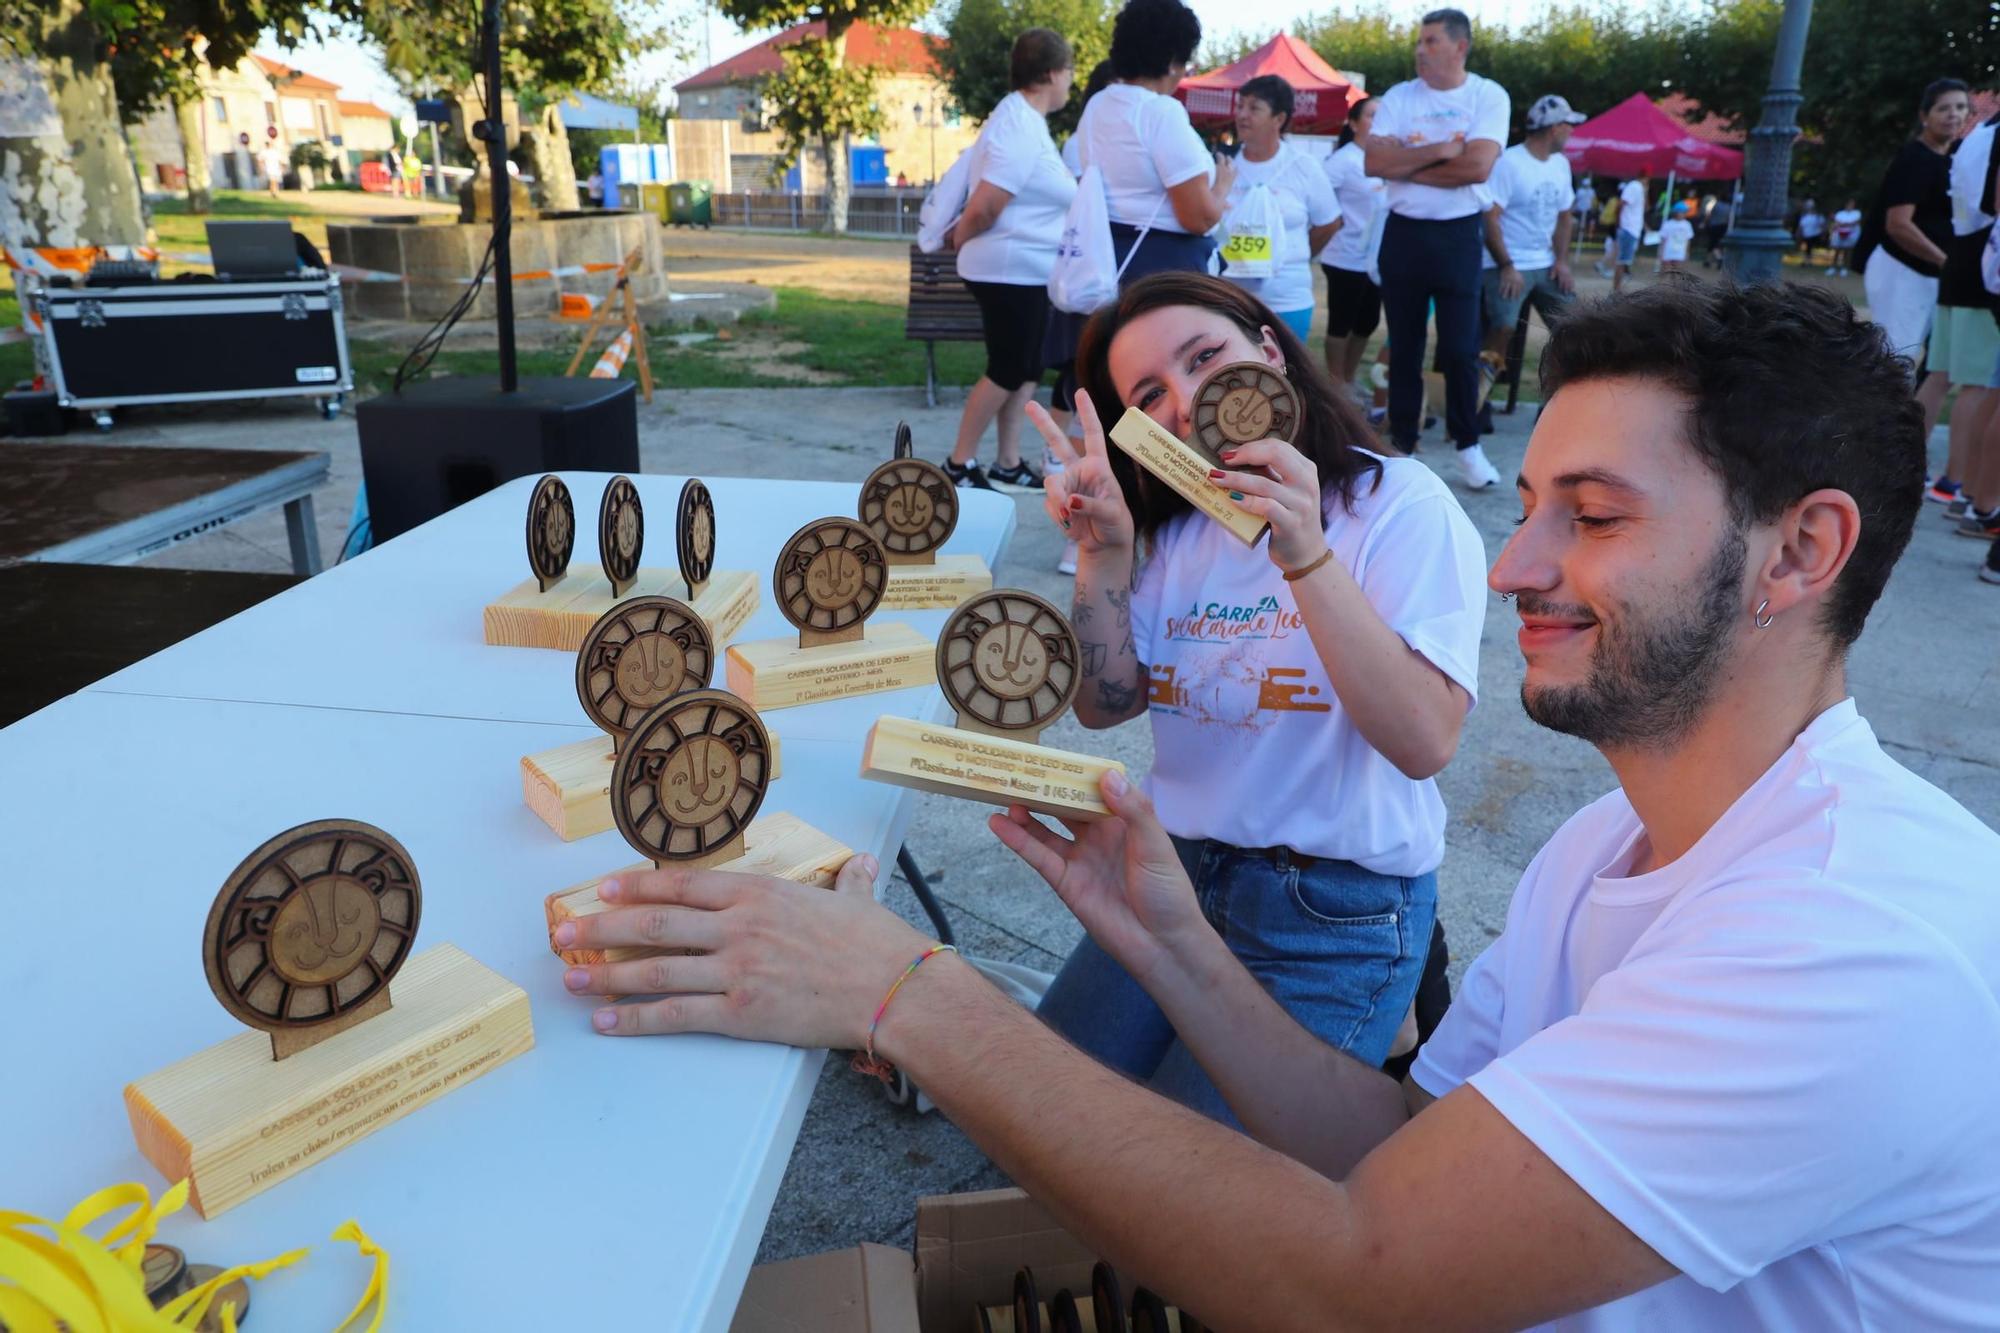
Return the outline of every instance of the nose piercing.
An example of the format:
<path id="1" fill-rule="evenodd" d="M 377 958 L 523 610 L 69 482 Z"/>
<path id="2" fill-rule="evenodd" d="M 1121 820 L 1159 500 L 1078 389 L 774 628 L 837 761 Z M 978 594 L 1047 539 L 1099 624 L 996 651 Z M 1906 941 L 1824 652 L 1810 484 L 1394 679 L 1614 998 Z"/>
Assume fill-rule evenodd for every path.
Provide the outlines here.
<path id="1" fill-rule="evenodd" d="M 1500 599 L 1503 603 L 1509 603 L 1514 600 L 1515 594 L 1508 592 L 1502 592 L 1498 594 Z"/>
<path id="2" fill-rule="evenodd" d="M 1775 620 L 1775 614 L 1765 614 L 1769 604 L 1769 598 L 1762 601 L 1757 609 L 1753 614 L 1753 622 L 1758 629 L 1768 629 Z"/>

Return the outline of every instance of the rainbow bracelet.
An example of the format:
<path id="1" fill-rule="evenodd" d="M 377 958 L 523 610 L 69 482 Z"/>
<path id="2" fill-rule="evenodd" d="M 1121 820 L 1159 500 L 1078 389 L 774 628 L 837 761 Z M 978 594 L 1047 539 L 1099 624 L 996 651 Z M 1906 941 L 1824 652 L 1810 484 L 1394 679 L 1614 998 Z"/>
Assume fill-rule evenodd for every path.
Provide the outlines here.
<path id="1" fill-rule="evenodd" d="M 957 952 L 955 945 L 939 944 L 928 949 L 914 959 L 890 987 L 874 1014 L 868 1033 L 865 1052 L 854 1057 L 852 1067 L 858 1072 L 879 1078 L 886 1083 L 893 1079 L 894 1065 L 876 1058 L 874 1044 L 879 1024 L 899 990 L 922 965 L 938 954 L 945 952 Z"/>

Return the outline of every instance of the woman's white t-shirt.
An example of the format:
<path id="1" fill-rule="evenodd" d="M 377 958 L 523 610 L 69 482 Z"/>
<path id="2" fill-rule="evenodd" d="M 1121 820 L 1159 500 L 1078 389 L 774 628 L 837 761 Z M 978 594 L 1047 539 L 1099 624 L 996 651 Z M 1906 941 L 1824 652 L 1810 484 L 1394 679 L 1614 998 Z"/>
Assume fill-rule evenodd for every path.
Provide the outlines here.
<path id="1" fill-rule="evenodd" d="M 1165 196 L 1168 190 L 1198 176 L 1213 177 L 1213 158 L 1191 125 L 1184 105 L 1175 99 L 1129 84 L 1113 84 L 1099 91 L 1086 106 L 1077 128 L 1081 166 L 1098 165 L 1103 178 L 1110 222 L 1142 227 L 1185 234 Z"/>
<path id="2" fill-rule="evenodd" d="M 1635 875 L 1646 832 L 1627 796 L 1616 790 L 1569 819 L 1534 859 L 1515 890 L 1502 932 L 1472 964 L 1409 1076 L 1438 1098 L 1467 1083 L 1590 1197 L 1679 1271 L 1663 1283 L 1544 1326 L 1565 1333 L 1991 1331 L 2000 1303 L 2000 1084 L 1990 1056 L 2000 1045 L 2000 901 L 1992 883 L 2000 839 L 1944 793 L 1897 764 L 1848 700 L 1825 710 L 1677 861 Z"/>
<path id="3" fill-rule="evenodd" d="M 1348 271 L 1366 273 L 1373 269 L 1382 228 L 1380 216 L 1385 181 L 1365 172 L 1365 151 L 1359 142 L 1349 142 L 1328 155 L 1322 169 L 1334 193 L 1339 217 L 1343 219 L 1341 228 L 1316 257 L 1317 262 Z"/>
<path id="4" fill-rule="evenodd" d="M 1415 876 L 1434 870 L 1443 859 L 1445 810 L 1434 780 L 1409 779 L 1360 735 L 1335 694 L 1292 595 L 1263 542 L 1251 549 L 1203 514 L 1186 512 L 1159 528 L 1139 573 L 1130 611 L 1135 649 L 1150 671 L 1149 708 L 1156 760 L 1144 784 L 1167 831 L 1250 847 L 1286 846 L 1311 856 L 1351 860 L 1380 875 Z M 1486 608 L 1486 560 L 1481 538 L 1442 480 L 1416 459 L 1385 457 L 1379 485 L 1357 498 L 1352 515 L 1333 497 L 1326 504 L 1328 544 L 1384 622 L 1430 663 L 1477 698 L 1479 646 Z"/>
<path id="5" fill-rule="evenodd" d="M 968 184 L 973 191 L 983 180 L 1013 195 L 990 228 L 969 240 L 957 253 L 957 271 L 962 278 L 975 281 L 1035 286 L 1047 284 L 1076 183 L 1062 163 L 1042 115 L 1017 90 L 1000 101 L 970 148 Z"/>
<path id="6" fill-rule="evenodd" d="M 1322 226 L 1342 216 L 1326 174 L 1304 151 L 1281 139 L 1277 152 L 1264 162 L 1252 162 L 1240 153 L 1236 160 L 1237 174 L 1227 202 L 1232 211 L 1257 183 L 1267 186 L 1277 210 L 1281 231 L 1276 250 L 1273 276 L 1267 279 L 1238 279 L 1226 271 L 1222 276 L 1258 296 L 1273 312 L 1282 313 L 1311 308 L 1314 303 L 1309 227 Z"/>

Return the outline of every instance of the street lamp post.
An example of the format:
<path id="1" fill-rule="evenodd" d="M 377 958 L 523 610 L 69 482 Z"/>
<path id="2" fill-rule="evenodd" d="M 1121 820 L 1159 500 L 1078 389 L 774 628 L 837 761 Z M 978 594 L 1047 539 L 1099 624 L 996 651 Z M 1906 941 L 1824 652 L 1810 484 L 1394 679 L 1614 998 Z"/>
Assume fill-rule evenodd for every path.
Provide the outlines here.
<path id="1" fill-rule="evenodd" d="M 1793 242 L 1784 225 L 1789 199 L 1789 174 L 1792 145 L 1797 135 L 1796 112 L 1803 99 L 1799 88 L 1803 56 L 1813 0 L 1785 0 L 1768 90 L 1763 99 L 1760 121 L 1751 134 L 1747 154 L 1745 190 L 1740 213 L 1725 241 L 1728 271 L 1742 283 L 1777 279 L 1784 256 Z"/>

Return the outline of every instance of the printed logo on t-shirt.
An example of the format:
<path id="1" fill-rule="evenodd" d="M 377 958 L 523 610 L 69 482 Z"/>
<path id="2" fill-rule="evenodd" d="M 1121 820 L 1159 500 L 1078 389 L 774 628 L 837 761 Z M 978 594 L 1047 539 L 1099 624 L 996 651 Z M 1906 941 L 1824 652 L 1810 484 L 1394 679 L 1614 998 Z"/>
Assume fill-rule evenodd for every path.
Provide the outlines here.
<path id="1" fill-rule="evenodd" d="M 1282 713 L 1332 711 L 1323 677 L 1310 678 L 1304 668 L 1271 665 L 1266 659 L 1266 644 L 1297 638 L 1311 654 L 1310 640 L 1301 615 L 1267 595 L 1254 605 L 1215 602 L 1190 606 L 1185 615 L 1165 619 L 1163 640 L 1188 646 L 1175 650 L 1176 662 L 1152 664 L 1148 698 L 1149 707 L 1197 722 L 1262 732 Z"/>

